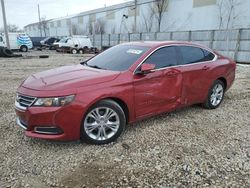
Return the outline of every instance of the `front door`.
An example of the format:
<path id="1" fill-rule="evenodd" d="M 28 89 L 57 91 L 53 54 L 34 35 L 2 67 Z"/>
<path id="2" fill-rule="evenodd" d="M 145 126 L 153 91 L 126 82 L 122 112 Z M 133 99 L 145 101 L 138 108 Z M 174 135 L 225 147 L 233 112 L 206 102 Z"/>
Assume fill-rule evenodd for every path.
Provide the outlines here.
<path id="1" fill-rule="evenodd" d="M 142 117 L 151 115 L 171 110 L 177 107 L 180 103 L 181 94 L 182 86 L 182 73 L 178 67 L 178 63 L 176 49 L 175 47 L 164 47 L 157 50 L 142 63 L 155 64 L 155 71 L 150 73 L 144 74 L 134 74 L 134 106 L 137 119 Z M 137 68 L 140 69 L 140 67 Z"/>

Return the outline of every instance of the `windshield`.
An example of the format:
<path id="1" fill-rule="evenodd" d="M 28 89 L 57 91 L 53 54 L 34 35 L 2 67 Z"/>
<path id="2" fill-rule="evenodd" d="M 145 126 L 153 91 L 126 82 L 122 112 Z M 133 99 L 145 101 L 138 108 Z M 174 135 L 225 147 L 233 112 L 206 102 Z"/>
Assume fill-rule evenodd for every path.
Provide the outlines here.
<path id="1" fill-rule="evenodd" d="M 59 42 L 63 43 L 67 43 L 66 42 L 68 38 L 64 38 L 59 41 Z"/>
<path id="2" fill-rule="evenodd" d="M 109 70 L 118 71 L 123 71 L 128 70 L 128 68 L 138 60 L 149 48 L 149 47 L 138 46 L 132 45 L 117 45 L 117 46 L 110 48 L 109 49 L 94 57 L 87 62 L 87 65 L 91 67 Z"/>
<path id="3" fill-rule="evenodd" d="M 45 41 L 49 39 L 51 37 L 47 37 L 42 40 L 43 41 Z"/>

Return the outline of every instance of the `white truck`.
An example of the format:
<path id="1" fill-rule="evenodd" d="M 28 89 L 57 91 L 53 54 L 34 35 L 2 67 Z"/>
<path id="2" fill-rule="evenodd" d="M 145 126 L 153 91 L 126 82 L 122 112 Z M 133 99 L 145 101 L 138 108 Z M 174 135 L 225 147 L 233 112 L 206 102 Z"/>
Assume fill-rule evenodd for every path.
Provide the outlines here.
<path id="1" fill-rule="evenodd" d="M 33 46 L 32 42 L 30 38 L 27 34 L 23 33 L 8 33 L 10 45 L 10 49 L 13 50 L 20 50 L 22 52 L 27 52 L 28 50 L 33 48 Z M 7 45 L 6 38 L 4 33 L 0 33 L 0 47 L 7 47 Z"/>
<path id="2" fill-rule="evenodd" d="M 92 43 L 89 37 L 88 36 L 78 35 L 75 35 L 61 39 L 59 42 L 56 42 L 52 45 L 57 49 L 66 49 L 70 50 L 70 52 L 74 54 L 78 53 L 82 53 L 87 49 L 92 48 Z"/>

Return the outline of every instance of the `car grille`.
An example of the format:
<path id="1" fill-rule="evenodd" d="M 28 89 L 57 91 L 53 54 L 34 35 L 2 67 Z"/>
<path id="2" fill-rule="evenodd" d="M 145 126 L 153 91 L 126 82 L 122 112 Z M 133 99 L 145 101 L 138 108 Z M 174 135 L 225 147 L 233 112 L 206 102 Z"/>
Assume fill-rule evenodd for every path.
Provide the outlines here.
<path id="1" fill-rule="evenodd" d="M 17 102 L 18 102 L 20 106 L 25 107 L 29 107 L 35 102 L 36 98 L 35 97 L 20 95 L 22 94 L 18 94 L 17 97 Z"/>

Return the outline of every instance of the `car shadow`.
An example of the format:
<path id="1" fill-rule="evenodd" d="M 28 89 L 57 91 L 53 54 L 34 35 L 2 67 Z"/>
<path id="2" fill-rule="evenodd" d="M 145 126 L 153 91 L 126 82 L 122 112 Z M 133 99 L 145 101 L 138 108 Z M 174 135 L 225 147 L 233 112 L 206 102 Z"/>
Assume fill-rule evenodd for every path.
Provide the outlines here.
<path id="1" fill-rule="evenodd" d="M 155 121 L 160 123 L 161 122 L 165 120 L 169 121 L 173 118 L 177 118 L 183 114 L 188 114 L 186 113 L 192 110 L 200 111 L 205 109 L 201 107 L 201 105 L 196 104 L 198 105 L 194 105 L 182 108 L 169 112 L 167 112 L 156 115 L 146 118 L 142 120 L 139 120 L 133 123 L 127 125 L 125 130 L 123 134 L 115 141 L 109 144 L 105 145 L 100 145 L 103 147 L 111 147 L 116 144 L 126 142 L 125 138 L 124 140 L 124 135 L 128 134 L 132 131 L 140 129 L 144 129 L 148 127 L 144 124 L 151 124 L 148 126 L 153 126 L 153 123 L 155 123 Z M 66 148 L 64 149 L 82 146 L 86 147 L 87 146 L 95 146 L 84 142 L 84 141 L 79 140 L 73 141 L 66 141 L 46 140 L 37 138 L 33 138 L 25 137 L 26 142 L 31 146 L 34 145 L 41 145 L 39 146 L 44 147 L 48 148 L 48 146 L 53 147 L 55 147 Z"/>

